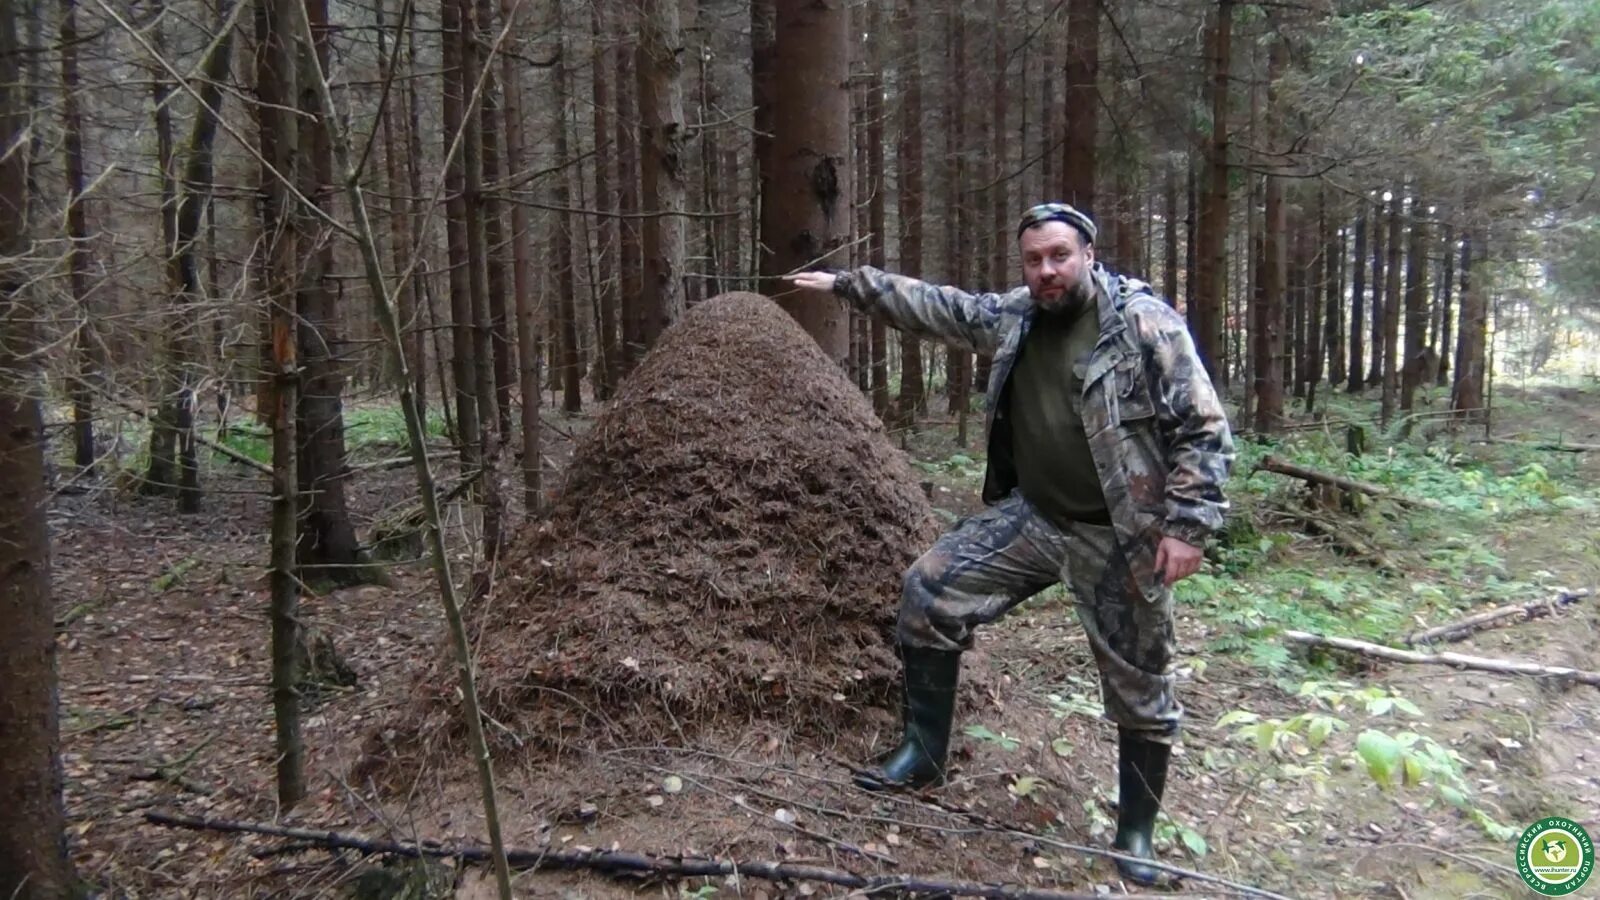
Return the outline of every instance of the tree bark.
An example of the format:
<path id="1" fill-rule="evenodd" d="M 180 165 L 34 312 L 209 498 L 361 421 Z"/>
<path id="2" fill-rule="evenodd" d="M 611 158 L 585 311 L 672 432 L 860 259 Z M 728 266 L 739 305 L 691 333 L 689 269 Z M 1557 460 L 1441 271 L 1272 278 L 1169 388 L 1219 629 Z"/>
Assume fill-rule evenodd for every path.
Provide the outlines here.
<path id="1" fill-rule="evenodd" d="M 643 209 L 651 215 L 643 221 L 642 238 L 644 275 L 641 308 L 643 329 L 640 336 L 645 348 L 653 346 L 663 331 L 683 315 L 684 223 L 680 215 L 686 207 L 684 125 L 680 82 L 682 49 L 678 0 L 643 0 L 636 62 L 639 111 Z"/>
<path id="2" fill-rule="evenodd" d="M 851 228 L 852 191 L 849 148 L 849 12 L 842 0 L 776 0 L 775 63 L 771 96 L 774 136 L 762 200 L 761 237 L 763 252 L 761 275 L 770 280 L 811 266 L 842 266 L 841 248 L 847 246 Z M 780 303 L 815 340 L 829 358 L 842 365 L 849 350 L 848 315 L 837 298 L 822 292 L 802 291 L 772 281 Z"/>
<path id="3" fill-rule="evenodd" d="M 102 385 L 100 348 L 94 309 L 88 298 L 90 258 L 85 191 L 85 170 L 78 58 L 79 54 L 76 9 L 76 0 L 61 0 L 62 22 L 59 30 L 62 73 L 62 106 L 67 197 L 66 224 L 70 247 L 68 254 L 69 285 L 78 317 L 74 346 L 78 369 L 70 389 L 73 408 L 74 438 L 74 463 L 83 474 L 90 474 L 95 464 L 95 395 Z"/>
<path id="4" fill-rule="evenodd" d="M 1363 379 L 1365 358 L 1364 345 L 1365 277 L 1367 261 L 1368 205 L 1363 199 L 1357 198 L 1359 212 L 1356 223 L 1352 267 L 1347 375 L 1348 379 L 1346 389 L 1348 393 L 1360 393 L 1364 387 Z"/>
<path id="5" fill-rule="evenodd" d="M 474 315 L 469 279 L 470 261 L 467 244 L 467 213 L 465 152 L 457 152 L 449 158 L 445 176 L 448 280 L 451 315 L 452 356 L 451 376 L 453 381 L 456 413 L 456 438 L 465 471 L 479 468 L 481 437 L 473 336 Z M 462 44 L 465 25 L 458 0 L 443 0 L 440 5 L 443 68 L 442 87 L 443 149 L 446 154 L 464 127 L 467 92 L 471 87 L 463 65 Z"/>
<path id="6" fill-rule="evenodd" d="M 1262 434 L 1272 434 L 1282 428 L 1284 413 L 1284 319 L 1283 315 L 1287 273 L 1286 245 L 1287 227 L 1283 176 L 1268 175 L 1265 186 L 1263 243 L 1260 302 L 1254 304 L 1256 311 L 1253 333 L 1256 344 L 1256 361 L 1257 367 L 1255 429 Z M 1266 102 L 1269 121 L 1275 122 L 1280 109 L 1277 80 L 1285 65 L 1287 53 L 1281 39 L 1274 41 L 1269 52 L 1269 76 Z"/>
<path id="7" fill-rule="evenodd" d="M 485 191 L 480 194 L 487 268 L 486 292 L 487 330 L 484 334 L 487 352 L 481 362 L 491 366 L 497 437 L 501 445 L 508 442 L 512 433 L 511 408 L 512 388 L 516 378 L 514 353 L 507 325 L 508 261 L 509 245 L 505 238 L 505 216 L 498 192 Z M 502 93 L 497 90 L 493 58 L 480 62 L 488 69 L 481 109 L 481 140 L 482 184 L 496 184 L 511 173 L 502 160 Z M 476 39 L 483 52 L 490 50 L 497 4 L 492 0 L 478 0 Z"/>
<path id="8" fill-rule="evenodd" d="M 1324 308 L 1331 303 L 1332 290 L 1328 276 L 1326 260 L 1333 256 L 1333 239 L 1327 213 L 1326 188 L 1318 188 L 1318 242 L 1323 256 L 1319 258 L 1308 253 L 1306 261 L 1308 267 L 1305 286 L 1307 361 L 1304 375 L 1305 391 L 1305 409 L 1308 414 L 1314 410 L 1317 388 L 1323 376 L 1325 344 Z M 1329 308 L 1326 317 L 1330 322 L 1334 316 Z M 1313 278 L 1313 273 L 1322 277 Z"/>
<path id="9" fill-rule="evenodd" d="M 193 513 L 200 510 L 201 494 L 194 430 L 198 357 L 199 312 L 204 295 L 196 252 L 202 214 L 212 188 L 213 148 L 222 98 L 222 86 L 231 64 L 232 28 L 213 45 L 212 53 L 202 64 L 202 81 L 199 91 L 200 102 L 185 154 L 185 167 L 174 219 L 174 241 L 169 259 L 169 276 L 174 294 L 173 302 L 180 315 L 187 311 L 190 321 L 181 324 L 170 334 L 172 362 L 178 376 L 179 392 L 176 401 L 176 432 L 179 446 L 180 478 L 178 498 L 180 512 Z"/>
<path id="10" fill-rule="evenodd" d="M 1467 232 L 1463 234 L 1460 262 L 1461 282 L 1461 315 L 1456 351 L 1455 378 L 1452 395 L 1452 408 L 1461 419 L 1482 419 L 1485 404 L 1486 360 L 1488 318 L 1488 298 L 1484 280 L 1474 269 L 1483 264 L 1481 251 L 1475 255 L 1474 246 L 1482 244 L 1482 233 Z"/>
<path id="11" fill-rule="evenodd" d="M 296 434 L 301 530 L 299 557 L 303 579 L 337 585 L 359 584 L 374 579 L 379 574 L 367 566 L 346 506 L 345 484 L 348 477 L 342 408 L 344 342 L 339 337 L 338 303 L 329 283 L 333 275 L 332 235 L 325 224 L 313 224 L 307 216 L 307 235 L 315 227 L 315 237 L 297 247 L 302 273 L 298 288 L 298 361 L 301 377 Z M 316 37 L 316 48 L 300 53 L 298 109 L 309 116 L 298 130 L 298 152 L 306 163 L 298 167 L 301 194 L 320 209 L 331 210 L 334 190 L 329 125 L 318 112 L 312 52 L 325 70 L 328 57 L 327 0 L 308 0 L 306 8 Z"/>
<path id="12" fill-rule="evenodd" d="M 534 516 L 541 508 L 541 428 L 538 415 L 541 404 L 539 362 L 537 351 L 537 303 L 535 283 L 531 272 L 532 256 L 527 210 L 523 204 L 511 203 L 512 273 L 517 336 L 516 349 L 517 378 L 521 399 L 519 424 L 522 441 L 521 465 L 525 516 Z M 506 172 L 514 178 L 522 171 L 524 150 L 524 108 L 519 69 L 514 54 L 501 55 L 506 117 Z M 519 32 L 519 4 L 514 0 L 501 0 L 501 13 L 513 35 Z"/>
<path id="13" fill-rule="evenodd" d="M 1413 410 L 1416 390 L 1423 382 L 1427 367 L 1425 355 L 1429 317 L 1427 273 L 1428 261 L 1428 235 L 1425 218 L 1426 208 L 1420 196 L 1412 198 L 1405 278 L 1405 329 L 1402 391 L 1400 399 L 1400 409 L 1407 414 Z"/>
<path id="14" fill-rule="evenodd" d="M 1098 89 L 1100 0 L 1068 0 L 1065 75 L 1066 79 L 1065 126 L 1066 137 L 1062 161 L 1062 197 L 1067 203 L 1092 216 L 1096 215 L 1095 185 L 1098 113 L 1101 102 Z"/>
<path id="15" fill-rule="evenodd" d="M 562 388 L 562 410 L 568 414 L 576 414 L 582 410 L 581 383 L 582 367 L 577 324 L 577 293 L 574 243 L 576 230 L 575 216 L 567 212 L 558 212 L 555 224 L 555 260 L 558 288 L 555 304 L 560 383 Z M 569 129 L 572 121 L 568 114 L 571 98 L 568 52 L 569 46 L 560 24 L 560 2 L 551 5 L 557 17 L 557 62 L 554 68 L 554 90 L 557 113 L 554 124 L 553 142 L 556 160 L 564 162 L 570 158 Z M 571 182 L 577 173 L 565 170 L 557 174 L 553 193 L 555 205 L 564 209 L 572 208 Z M 651 225 L 647 222 L 647 235 Z"/>
<path id="16" fill-rule="evenodd" d="M 270 546 L 270 600 L 272 677 L 278 800 L 286 809 L 295 806 L 305 795 L 304 760 L 297 687 L 301 666 L 298 615 L 298 544 L 297 415 L 300 374 L 298 367 L 295 318 L 300 240 L 304 214 L 290 188 L 300 184 L 299 121 L 290 99 L 298 96 L 298 49 L 290 4 L 297 0 L 256 0 L 258 113 L 262 158 L 279 176 L 262 167 L 260 208 L 266 248 L 265 278 L 273 405 L 267 415 L 272 434 L 272 504 Z"/>
<path id="17" fill-rule="evenodd" d="M 640 208 L 641 153 L 640 134 L 636 129 L 637 115 L 637 83 L 634 68 L 638 54 L 623 43 L 615 51 L 614 85 L 617 107 L 615 122 L 619 215 L 618 226 L 619 248 L 618 256 L 622 342 L 619 380 L 632 370 L 644 352 L 643 295 L 643 267 L 640 220 L 634 217 Z M 618 17 L 627 20 L 631 3 L 621 3 Z M 755 114 L 761 116 L 759 106 Z"/>
<path id="18" fill-rule="evenodd" d="M 1442 268 L 1440 290 L 1440 336 L 1437 342 L 1437 368 L 1434 374 L 1436 387 L 1447 387 L 1450 383 L 1449 376 L 1451 371 L 1450 356 L 1453 351 L 1453 323 L 1452 297 L 1454 274 L 1453 267 L 1455 255 L 1455 233 L 1453 227 L 1446 225 L 1442 239 Z"/>
<path id="19" fill-rule="evenodd" d="M 1385 298 L 1384 293 L 1386 286 L 1385 270 L 1386 250 L 1385 238 L 1386 234 L 1384 204 L 1380 196 L 1373 211 L 1371 239 L 1372 271 L 1372 297 L 1369 316 L 1369 341 L 1370 365 L 1367 370 L 1366 386 L 1378 386 L 1382 384 L 1385 334 L 1384 326 L 1386 304 L 1396 298 Z"/>
<path id="20" fill-rule="evenodd" d="M 1165 167 L 1163 239 L 1163 295 L 1167 302 L 1175 307 L 1179 304 L 1178 259 L 1178 177 L 1176 166 L 1169 160 Z"/>
<path id="21" fill-rule="evenodd" d="M 1228 188 L 1228 94 L 1234 0 L 1218 0 L 1211 41 L 1211 88 L 1212 134 L 1207 160 L 1204 202 L 1198 239 L 1202 242 L 1196 250 L 1198 307 L 1192 319 L 1198 350 L 1209 374 L 1223 386 L 1228 384 L 1223 345 L 1223 312 L 1226 281 L 1226 243 L 1229 205 Z"/>
<path id="22" fill-rule="evenodd" d="M 601 2 L 596 2 L 592 8 L 591 28 L 594 47 L 591 69 L 594 145 L 597 149 L 595 164 L 596 206 L 603 214 L 613 211 L 616 203 L 610 169 L 616 151 L 612 136 L 610 79 L 615 68 L 615 50 L 603 42 L 608 40 L 602 27 Z M 610 399 L 617 383 L 619 348 L 617 333 L 617 273 L 614 265 L 605 265 L 595 287 L 599 310 L 594 350 L 597 363 L 593 387 L 598 400 Z M 594 219 L 595 239 L 600 259 L 614 261 L 618 244 L 615 235 L 618 223 L 604 214 Z M 613 143 L 613 152 L 607 153 L 602 150 L 609 143 Z M 510 59 L 507 55 L 508 79 Z"/>
<path id="23" fill-rule="evenodd" d="M 887 172 L 884 129 L 885 121 L 884 77 L 885 43 L 883 5 L 890 0 L 869 0 L 868 27 L 868 63 L 871 73 L 867 89 L 867 168 L 869 199 L 868 220 L 871 236 L 868 263 L 880 268 L 887 268 L 886 241 Z M 888 418 L 890 411 L 887 330 L 885 321 L 879 317 L 871 317 L 868 322 L 868 345 L 872 404 L 880 418 Z"/>
<path id="24" fill-rule="evenodd" d="M 19 65 L 23 56 L 16 32 L 16 4 L 0 4 L 0 612 L 7 629 L 0 647 L 0 779 L 6 803 L 0 804 L 0 896 L 22 900 L 65 900 L 73 895 L 73 879 L 66 848 L 62 769 L 59 754 L 59 712 L 44 461 L 45 443 L 36 365 L 30 361 L 40 342 L 33 323 L 41 316 L 29 285 L 39 273 L 28 270 L 29 240 L 23 230 L 28 200 L 26 153 L 20 148 L 32 110 L 27 107 Z"/>
<path id="25" fill-rule="evenodd" d="M 896 83 L 900 86 L 899 111 L 899 179 L 897 194 L 899 221 L 899 271 L 916 276 L 921 272 L 924 225 L 922 104 L 920 46 L 916 33 L 917 20 L 910 0 L 898 0 L 899 17 L 902 24 L 899 51 L 900 69 Z M 901 382 L 896 419 L 899 427 L 911 427 L 924 404 L 922 352 L 920 339 L 911 332 L 900 332 Z"/>
<path id="26" fill-rule="evenodd" d="M 769 194 L 768 184 L 774 169 L 772 152 L 774 136 L 774 76 L 776 60 L 776 0 L 750 0 L 751 51 L 751 91 L 754 110 L 753 118 L 752 171 L 751 201 L 756 208 L 751 224 L 751 244 L 748 270 L 760 274 L 765 255 L 761 248 L 762 235 L 760 223 L 764 217 L 762 207 Z M 754 289 L 759 293 L 776 293 L 784 288 L 780 285 L 764 285 L 758 280 Z"/>
<path id="27" fill-rule="evenodd" d="M 1389 208 L 1389 220 L 1387 226 L 1387 253 L 1383 326 L 1382 387 L 1380 406 L 1380 423 L 1386 427 L 1392 419 L 1399 393 L 1398 357 L 1399 353 L 1399 331 L 1403 298 L 1401 293 L 1402 233 L 1401 211 L 1403 199 L 1401 190 L 1395 196 Z"/>

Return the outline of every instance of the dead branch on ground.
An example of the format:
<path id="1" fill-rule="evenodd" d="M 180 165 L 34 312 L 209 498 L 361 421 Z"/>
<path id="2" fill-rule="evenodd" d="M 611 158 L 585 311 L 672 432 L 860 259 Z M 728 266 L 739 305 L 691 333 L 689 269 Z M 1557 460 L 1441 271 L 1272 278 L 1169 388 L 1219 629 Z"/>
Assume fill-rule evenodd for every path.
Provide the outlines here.
<path id="1" fill-rule="evenodd" d="M 1450 652 L 1426 653 L 1405 650 L 1348 638 L 1323 636 L 1299 631 L 1287 630 L 1282 633 L 1286 640 L 1303 645 L 1335 648 L 1375 658 L 1407 663 L 1445 665 L 1500 674 L 1545 676 L 1600 687 L 1600 673 L 1530 662 L 1482 657 Z"/>

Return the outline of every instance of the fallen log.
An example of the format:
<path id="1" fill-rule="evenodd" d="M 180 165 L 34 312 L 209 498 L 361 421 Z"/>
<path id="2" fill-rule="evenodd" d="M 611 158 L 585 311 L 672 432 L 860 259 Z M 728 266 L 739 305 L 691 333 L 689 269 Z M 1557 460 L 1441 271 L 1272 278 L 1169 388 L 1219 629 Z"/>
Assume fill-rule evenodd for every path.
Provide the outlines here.
<path id="1" fill-rule="evenodd" d="M 1554 598 L 1499 607 L 1470 616 L 1460 620 L 1415 632 L 1403 640 L 1408 645 L 1459 641 L 1501 620 L 1520 617 L 1521 622 L 1544 616 L 1559 608 L 1573 603 L 1590 595 L 1590 591 L 1586 589 L 1563 591 Z"/>
<path id="2" fill-rule="evenodd" d="M 1403 505 L 1434 509 L 1442 508 L 1438 501 L 1408 497 L 1381 486 L 1301 465 L 1269 455 L 1260 461 L 1256 468 L 1302 480 L 1312 484 L 1330 485 L 1348 491 L 1391 500 Z"/>
<path id="3" fill-rule="evenodd" d="M 1582 453 L 1600 451 L 1600 445 L 1579 443 L 1570 443 L 1559 440 L 1534 440 L 1501 436 L 1497 436 L 1478 440 L 1477 443 L 1505 444 L 1524 446 L 1540 450 L 1561 452 Z"/>
<path id="4" fill-rule="evenodd" d="M 869 891 L 993 898 L 997 900 L 1099 900 L 1100 895 L 994 883 L 957 882 L 904 874 L 865 875 L 817 866 L 766 861 L 737 861 L 699 857 L 667 857 L 624 851 L 540 849 L 536 850 L 506 850 L 510 867 L 521 870 L 552 869 L 591 869 L 611 874 L 642 873 L 681 877 L 736 876 L 778 881 L 813 881 Z M 479 847 L 448 847 L 436 842 L 400 843 L 329 831 L 187 816 L 154 810 L 145 812 L 146 820 L 157 825 L 229 833 L 246 833 L 280 837 L 321 848 L 354 850 L 369 855 L 389 855 L 413 858 L 451 858 L 473 863 L 487 863 L 490 851 Z M 1153 893 L 1127 896 L 1158 896 Z"/>
<path id="5" fill-rule="evenodd" d="M 1282 634 L 1285 639 L 1299 644 L 1340 649 L 1379 659 L 1408 663 L 1445 665 L 1500 674 L 1532 675 L 1565 679 L 1600 688 L 1600 672 L 1595 672 L 1529 662 L 1482 657 L 1450 652 L 1425 653 L 1400 649 L 1348 638 L 1331 637 L 1287 629 Z"/>

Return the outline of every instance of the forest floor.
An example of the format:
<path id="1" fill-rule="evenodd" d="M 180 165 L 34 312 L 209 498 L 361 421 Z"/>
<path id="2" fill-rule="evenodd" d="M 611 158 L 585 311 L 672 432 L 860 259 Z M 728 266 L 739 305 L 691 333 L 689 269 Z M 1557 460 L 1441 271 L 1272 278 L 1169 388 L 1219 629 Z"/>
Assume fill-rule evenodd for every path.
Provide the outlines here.
<path id="1" fill-rule="evenodd" d="M 1399 646 L 1407 633 L 1496 605 L 1553 598 L 1565 589 L 1600 588 L 1600 454 L 1539 449 L 1540 439 L 1600 444 L 1600 382 L 1497 389 L 1494 435 L 1526 441 L 1484 443 L 1421 418 L 1410 442 L 1389 442 L 1374 430 L 1365 456 L 1347 455 L 1343 422 L 1369 420 L 1374 399 L 1332 396 L 1322 427 L 1309 423 L 1269 447 L 1241 438 L 1233 523 L 1201 574 L 1179 587 L 1180 697 L 1188 710 L 1159 834 L 1163 861 L 1224 882 L 1187 877 L 1170 890 L 1196 896 L 1244 896 L 1224 881 L 1295 897 L 1462 898 L 1528 896 L 1513 868 L 1515 834 L 1545 815 L 1568 815 L 1600 836 L 1600 689 L 1553 680 L 1292 650 L 1279 633 L 1290 628 Z M 384 897 L 358 860 L 272 838 L 170 829 L 146 822 L 150 810 L 335 830 L 384 839 L 478 840 L 484 835 L 470 760 L 416 772 L 409 793 L 379 795 L 349 775 L 374 725 L 407 700 L 414 674 L 440 651 L 440 608 L 425 565 L 395 566 L 392 586 L 345 589 L 304 601 L 305 621 L 330 636 L 359 682 L 316 703 L 306 719 L 310 797 L 285 816 L 275 804 L 263 480 L 220 460 L 211 463 L 206 513 L 191 516 L 114 489 L 58 496 L 52 507 L 64 764 L 71 850 L 80 876 L 110 897 Z M 850 787 L 848 765 L 894 743 L 894 731 L 840 735 L 835 746 L 793 743 L 783 732 L 736 734 L 692 752 L 645 747 L 570 753 L 553 765 L 499 768 L 506 843 L 523 849 L 604 849 L 806 863 L 869 875 L 893 873 L 1122 894 L 1112 863 L 1073 847 L 1107 848 L 1115 812 L 1114 728 L 1100 719 L 1095 669 L 1069 603 L 1053 588 L 983 631 L 969 658 L 952 784 L 922 797 L 866 795 Z M 1587 597 L 1543 618 L 1487 630 L 1440 649 L 1600 671 L 1600 597 Z M 846 897 L 835 885 L 722 878 L 624 881 L 594 873 L 519 873 L 519 897 Z M 975 510 L 983 460 L 976 414 L 971 447 L 956 447 L 953 424 L 930 423 L 904 440 L 946 519 Z M 1425 508 L 1377 500 L 1352 511 L 1310 506 L 1303 484 L 1255 468 L 1268 452 L 1430 502 Z M 352 480 L 350 502 L 365 526 L 410 492 L 409 471 L 373 469 Z M 378 432 L 351 426 L 356 464 L 398 455 Z M 458 897 L 493 896 L 481 870 L 458 874 Z M 553 420 L 569 434 L 587 423 L 580 415 Z"/>

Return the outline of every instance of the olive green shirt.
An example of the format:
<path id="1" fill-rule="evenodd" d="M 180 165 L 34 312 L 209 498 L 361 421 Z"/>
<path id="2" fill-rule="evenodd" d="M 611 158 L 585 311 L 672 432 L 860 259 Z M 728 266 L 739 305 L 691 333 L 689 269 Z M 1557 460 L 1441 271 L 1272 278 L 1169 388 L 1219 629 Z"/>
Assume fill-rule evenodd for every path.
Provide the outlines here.
<path id="1" fill-rule="evenodd" d="M 1082 414 L 1083 372 L 1098 339 L 1098 322 L 1091 303 L 1073 312 L 1037 312 L 1021 348 L 1009 392 L 1012 454 L 1022 495 L 1048 519 L 1058 524 L 1073 522 L 1109 523 L 1109 513 L 1083 424 Z"/>

